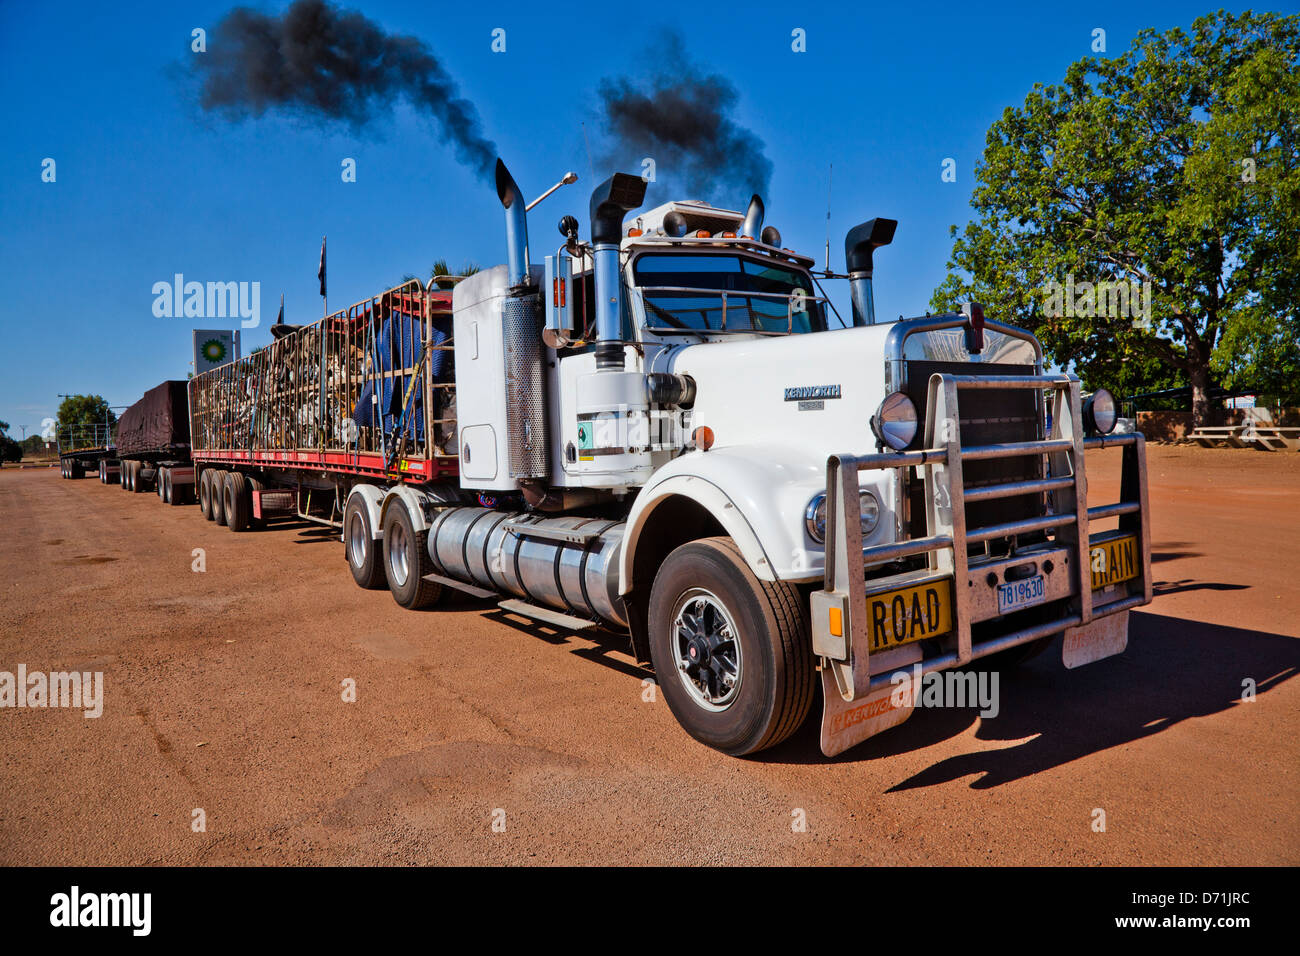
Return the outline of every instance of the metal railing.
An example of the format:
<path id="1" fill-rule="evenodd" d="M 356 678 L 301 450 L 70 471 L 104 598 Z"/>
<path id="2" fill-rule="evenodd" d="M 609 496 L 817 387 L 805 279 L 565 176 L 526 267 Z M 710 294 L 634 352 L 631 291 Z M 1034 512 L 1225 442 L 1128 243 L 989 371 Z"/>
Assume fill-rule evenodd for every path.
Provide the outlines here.
<path id="1" fill-rule="evenodd" d="M 116 445 L 117 424 L 93 423 L 65 426 L 56 432 L 56 443 L 57 451 L 61 455 L 79 451 L 86 451 L 112 448 Z"/>
<path id="2" fill-rule="evenodd" d="M 893 671 L 872 675 L 866 628 L 866 568 L 925 554 L 929 572 L 951 578 L 956 649 L 918 662 L 922 673 L 949 668 L 1149 602 L 1152 596 L 1144 439 L 1140 433 L 1085 439 L 1079 381 L 1074 375 L 1008 376 L 959 376 L 937 373 L 930 378 L 923 450 L 858 456 L 832 456 L 828 461 L 824 590 L 814 593 L 814 651 L 831 670 L 846 702 L 890 684 Z M 1046 531 L 1054 532 L 1054 543 L 1068 549 L 1073 567 L 1069 612 L 1060 618 L 1016 630 L 972 645 L 968 545 Z M 958 393 L 968 389 L 1039 389 L 1052 392 L 1052 432 L 1041 440 L 962 447 Z M 927 536 L 864 548 L 860 522 L 860 472 L 911 467 L 924 470 Z M 1138 534 L 1142 592 L 1094 607 L 1090 573 L 1090 521 L 1119 517 L 1122 531 Z M 1037 455 L 1048 457 L 1047 478 L 1016 481 L 965 491 L 961 466 L 967 461 Z M 1088 507 L 1084 453 L 1088 448 L 1124 448 L 1120 502 Z M 1044 515 L 977 528 L 966 528 L 966 502 L 1040 494 L 1052 503 Z M 818 623 L 818 611 L 839 607 L 843 623 L 838 635 Z"/>
<path id="3" fill-rule="evenodd" d="M 392 451 L 395 439 L 403 444 L 404 457 L 443 455 L 443 444 L 455 436 L 454 381 L 449 373 L 453 346 L 450 317 L 435 291 L 413 280 L 299 328 L 244 358 L 195 377 L 190 384 L 193 444 L 197 449 L 263 451 L 308 450 L 354 454 Z M 440 375 L 430 374 L 434 354 L 444 356 Z M 435 332 L 435 316 L 445 328 Z M 414 411 L 418 394 L 421 412 Z"/>

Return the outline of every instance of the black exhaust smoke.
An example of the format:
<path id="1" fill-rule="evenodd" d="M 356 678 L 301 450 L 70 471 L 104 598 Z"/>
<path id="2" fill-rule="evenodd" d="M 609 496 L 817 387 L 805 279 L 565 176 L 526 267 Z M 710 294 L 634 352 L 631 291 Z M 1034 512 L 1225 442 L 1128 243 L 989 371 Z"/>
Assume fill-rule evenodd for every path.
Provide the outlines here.
<path id="1" fill-rule="evenodd" d="M 687 190 L 692 198 L 710 199 L 722 193 L 749 192 L 767 193 L 773 164 L 764 154 L 764 143 L 755 133 L 734 121 L 733 114 L 739 98 L 736 87 L 722 75 L 709 74 L 688 59 L 681 34 L 668 31 L 643 60 L 659 64 L 659 71 L 648 81 L 639 83 L 627 77 L 606 78 L 598 85 L 604 123 L 613 141 L 601 161 L 608 167 L 639 169 L 643 158 L 654 159 L 656 179 L 668 179 Z"/>
<path id="2" fill-rule="evenodd" d="M 476 107 L 459 96 L 458 88 L 427 44 L 413 36 L 391 35 L 360 13 L 340 9 L 320 0 L 297 0 L 278 18 L 244 7 L 234 8 L 216 25 L 206 53 L 193 57 L 194 68 L 201 80 L 201 107 L 239 121 L 274 109 L 322 121 L 343 121 L 359 130 L 377 110 L 387 110 L 400 98 L 405 98 L 415 109 L 434 119 L 460 161 L 488 180 L 496 157 L 496 146 L 481 135 Z"/>

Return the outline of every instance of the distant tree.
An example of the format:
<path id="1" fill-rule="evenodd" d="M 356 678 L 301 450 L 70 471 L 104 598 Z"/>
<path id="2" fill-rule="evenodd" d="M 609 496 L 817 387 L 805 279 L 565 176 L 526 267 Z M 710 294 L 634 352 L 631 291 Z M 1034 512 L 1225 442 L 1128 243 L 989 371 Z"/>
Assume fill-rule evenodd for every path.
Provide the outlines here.
<path id="1" fill-rule="evenodd" d="M 20 462 L 23 456 L 23 452 L 19 443 L 15 441 L 7 435 L 0 435 L 0 462 Z"/>
<path id="2" fill-rule="evenodd" d="M 1300 132 L 1300 16 L 1221 12 L 1196 19 L 1189 30 L 1141 31 L 1129 50 L 1111 58 L 1085 58 L 1069 66 L 1061 85 L 1036 85 L 1020 108 L 1008 108 L 990 129 L 971 202 L 976 217 L 955 240 L 947 277 L 934 293 L 932 307 L 946 310 L 965 298 L 983 302 L 997 315 L 1033 329 L 1057 364 L 1074 363 L 1083 379 L 1107 377 L 1122 363 L 1178 371 L 1192 388 L 1195 423 L 1207 421 L 1212 372 L 1235 380 L 1294 381 L 1300 355 Z M 1150 284 L 1152 305 L 1149 325 L 1127 314 L 1098 314 L 1100 283 Z M 1073 278 L 1074 295 L 1052 293 Z"/>
<path id="3" fill-rule="evenodd" d="M 116 417 L 103 397 L 96 395 L 73 395 L 65 398 L 59 406 L 57 421 L 58 427 L 61 429 L 70 425 L 112 424 L 116 422 Z"/>

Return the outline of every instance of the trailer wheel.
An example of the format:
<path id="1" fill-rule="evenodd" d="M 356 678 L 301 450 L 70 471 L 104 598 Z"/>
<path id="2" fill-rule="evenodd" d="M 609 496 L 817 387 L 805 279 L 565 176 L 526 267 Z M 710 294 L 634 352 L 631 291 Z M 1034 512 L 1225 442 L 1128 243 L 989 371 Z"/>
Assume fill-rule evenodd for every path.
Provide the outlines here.
<path id="1" fill-rule="evenodd" d="M 104 461 L 101 459 L 98 464 L 98 479 L 101 484 L 106 484 L 105 466 Z"/>
<path id="2" fill-rule="evenodd" d="M 359 495 L 354 495 L 348 500 L 343 521 L 343 535 L 345 546 L 345 554 L 356 585 L 366 589 L 381 589 L 387 585 L 382 542 L 377 546 L 371 530 L 369 510 Z"/>
<path id="3" fill-rule="evenodd" d="M 226 517 L 224 503 L 224 495 L 225 483 L 228 473 L 223 470 L 213 470 L 210 487 L 210 498 L 211 520 L 222 526 L 226 525 Z"/>
<path id="4" fill-rule="evenodd" d="M 441 585 L 424 580 L 424 575 L 432 572 L 432 564 L 427 554 L 427 531 L 416 532 L 405 504 L 398 499 L 390 506 L 383 519 L 383 564 L 389 588 L 397 603 L 406 609 L 418 609 L 430 606 L 441 596 Z"/>
<path id="5" fill-rule="evenodd" d="M 732 539 L 716 536 L 688 543 L 671 552 L 654 579 L 649 606 L 650 651 L 655 671 L 668 706 L 682 727 L 697 740 L 734 757 L 755 752 L 784 741 L 803 724 L 814 697 L 813 660 L 807 624 L 798 591 L 790 584 L 761 582 L 750 570 Z"/>
<path id="6" fill-rule="evenodd" d="M 200 512 L 205 520 L 213 520 L 213 516 L 211 504 L 211 486 L 212 470 L 205 468 L 199 472 L 197 484 Z"/>
<path id="7" fill-rule="evenodd" d="M 166 504 L 168 500 L 167 485 L 168 469 L 160 467 L 156 473 L 156 492 L 159 500 Z"/>
<path id="8" fill-rule="evenodd" d="M 223 508 L 226 525 L 234 532 L 242 532 L 250 528 L 251 510 L 251 497 L 246 476 L 242 472 L 232 471 L 227 474 L 224 483 Z"/>
<path id="9" fill-rule="evenodd" d="M 137 494 L 144 493 L 147 489 L 147 483 L 144 478 L 143 473 L 145 463 L 141 461 L 134 461 L 132 469 L 131 491 Z"/>

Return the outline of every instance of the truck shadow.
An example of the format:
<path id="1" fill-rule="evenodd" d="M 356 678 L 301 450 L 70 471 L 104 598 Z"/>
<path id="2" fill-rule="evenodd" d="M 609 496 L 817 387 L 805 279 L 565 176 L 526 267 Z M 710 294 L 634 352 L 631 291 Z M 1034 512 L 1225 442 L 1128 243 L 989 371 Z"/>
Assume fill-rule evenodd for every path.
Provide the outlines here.
<path id="1" fill-rule="evenodd" d="M 891 787 L 889 792 L 933 786 L 972 776 L 971 789 L 989 789 L 1164 731 L 1184 721 L 1241 706 L 1256 706 L 1243 700 L 1243 691 L 1252 685 L 1255 695 L 1264 695 L 1300 672 L 1300 638 L 1134 611 L 1131 616 L 1129 646 L 1124 654 L 1069 671 L 1060 663 L 1061 638 L 1019 669 L 999 675 L 1000 712 L 993 718 L 979 718 L 977 708 L 917 709 L 903 725 L 870 739 L 835 759 L 850 762 L 872 761 L 918 750 L 962 734 L 974 725 L 976 740 L 1007 743 L 1005 747 L 947 757 Z M 820 700 L 805 727 L 789 743 L 757 757 L 783 763 L 825 763 L 819 748 Z"/>

